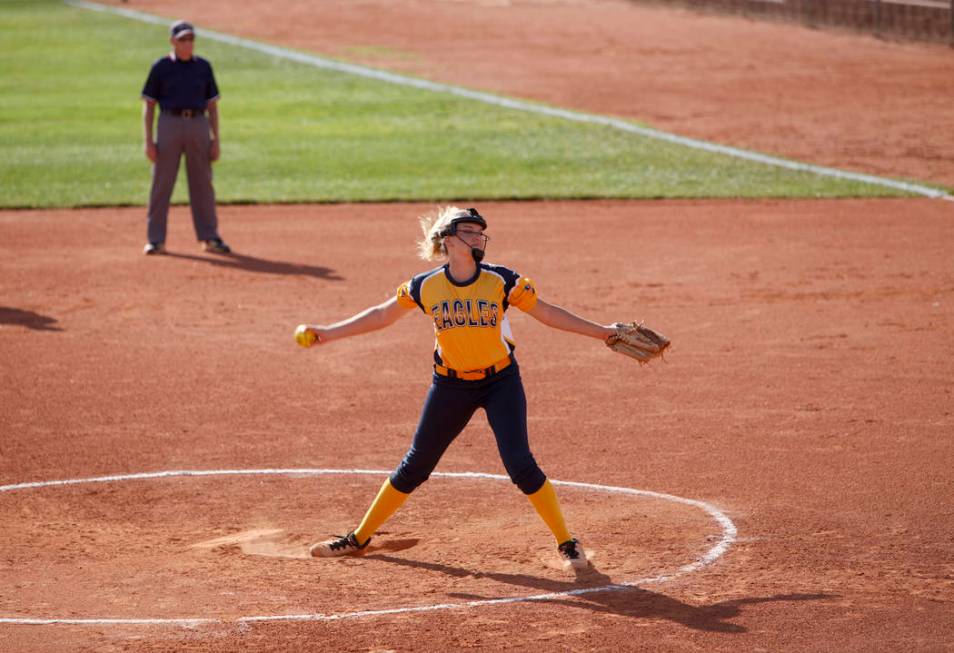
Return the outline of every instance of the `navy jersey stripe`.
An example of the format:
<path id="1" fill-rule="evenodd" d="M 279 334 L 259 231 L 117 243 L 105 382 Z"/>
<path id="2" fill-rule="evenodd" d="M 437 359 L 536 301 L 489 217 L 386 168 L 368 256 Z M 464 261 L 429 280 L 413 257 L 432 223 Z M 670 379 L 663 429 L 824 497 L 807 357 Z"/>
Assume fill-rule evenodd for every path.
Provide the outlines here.
<path id="1" fill-rule="evenodd" d="M 520 276 L 514 271 L 501 265 L 482 263 L 480 267 L 490 272 L 496 273 L 504 280 L 503 299 L 503 312 L 509 308 L 509 303 L 508 299 L 511 291 L 519 281 Z"/>
<path id="2" fill-rule="evenodd" d="M 410 282 L 409 287 L 411 297 L 426 315 L 428 312 L 422 303 L 421 294 L 424 281 L 428 278 L 443 271 L 443 266 L 421 273 L 413 277 Z"/>

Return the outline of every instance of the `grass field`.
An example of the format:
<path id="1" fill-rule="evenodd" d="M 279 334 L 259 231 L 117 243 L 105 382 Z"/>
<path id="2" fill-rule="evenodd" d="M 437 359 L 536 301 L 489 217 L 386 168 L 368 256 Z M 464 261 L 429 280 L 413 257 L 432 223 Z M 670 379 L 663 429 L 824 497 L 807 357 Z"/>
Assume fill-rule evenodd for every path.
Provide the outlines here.
<path id="1" fill-rule="evenodd" d="M 463 99 L 351 77 L 200 39 L 196 51 L 213 62 L 221 91 L 223 155 L 215 170 L 218 201 L 229 203 L 322 201 L 366 201 L 467 199 L 883 196 L 903 194 L 889 189 L 749 163 L 596 126 L 587 126 L 485 105 Z M 43 1 L 0 3 L 0 149 L 0 208 L 144 204 L 151 171 L 142 151 L 141 88 L 151 63 L 168 49 L 166 28 Z M 173 200 L 181 204 L 187 199 L 182 178 Z"/>

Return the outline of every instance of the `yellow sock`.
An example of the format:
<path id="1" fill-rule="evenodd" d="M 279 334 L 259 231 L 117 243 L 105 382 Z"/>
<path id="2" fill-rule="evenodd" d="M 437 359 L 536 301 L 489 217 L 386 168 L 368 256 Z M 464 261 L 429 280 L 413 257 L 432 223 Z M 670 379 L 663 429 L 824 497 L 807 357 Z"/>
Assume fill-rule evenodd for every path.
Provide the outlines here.
<path id="1" fill-rule="evenodd" d="M 571 536 L 566 526 L 562 512 L 555 492 L 550 482 L 546 480 L 543 486 L 536 492 L 527 496 L 529 500 L 539 515 L 549 528 L 559 544 L 571 539 Z"/>
<path id="2" fill-rule="evenodd" d="M 379 527 L 401 507 L 409 495 L 399 491 L 392 486 L 389 479 L 386 479 L 359 526 L 355 531 L 355 536 L 359 544 L 363 544 L 376 532 Z"/>

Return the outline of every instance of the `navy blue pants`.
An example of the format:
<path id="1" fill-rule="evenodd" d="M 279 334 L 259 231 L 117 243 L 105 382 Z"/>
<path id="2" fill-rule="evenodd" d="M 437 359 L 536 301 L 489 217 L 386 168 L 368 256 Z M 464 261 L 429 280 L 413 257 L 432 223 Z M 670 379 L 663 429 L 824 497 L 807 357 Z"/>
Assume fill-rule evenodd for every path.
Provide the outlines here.
<path id="1" fill-rule="evenodd" d="M 543 486 L 547 478 L 537 464 L 529 448 L 527 424 L 527 402 L 518 367 L 515 363 L 497 375 L 478 381 L 465 381 L 436 375 L 427 396 L 412 444 L 401 463 L 390 477 L 392 486 L 403 493 L 410 493 L 427 480 L 446 450 L 467 424 L 478 408 L 484 408 L 495 436 L 499 453 L 511 480 L 526 494 L 533 494 Z"/>

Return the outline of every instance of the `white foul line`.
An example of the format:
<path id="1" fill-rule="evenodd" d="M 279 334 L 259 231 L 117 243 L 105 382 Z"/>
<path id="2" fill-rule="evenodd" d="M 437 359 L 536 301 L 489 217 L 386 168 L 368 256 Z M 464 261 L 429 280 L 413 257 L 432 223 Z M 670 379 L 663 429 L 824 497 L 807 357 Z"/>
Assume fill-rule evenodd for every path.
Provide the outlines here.
<path id="1" fill-rule="evenodd" d="M 552 484 L 606 493 L 648 497 L 677 503 L 701 509 L 712 517 L 722 528 L 722 538 L 699 559 L 670 573 L 596 587 L 533 595 L 409 607 L 328 614 L 270 615 L 240 617 L 230 621 L 241 623 L 284 621 L 331 621 L 398 614 L 430 612 L 548 600 L 601 592 L 620 591 L 643 585 L 661 583 L 695 571 L 712 563 L 727 552 L 737 535 L 736 527 L 726 515 L 708 503 L 667 494 L 637 489 L 550 479 Z M 312 476 L 321 475 L 363 475 L 386 476 L 391 472 L 380 470 L 304 468 L 296 469 L 178 470 L 23 483 L 0 486 L 0 493 L 81 484 L 184 477 L 256 475 Z M 23 625 L 170 625 L 184 627 L 194 627 L 205 624 L 222 623 L 230 620 L 210 618 L 66 618 L 0 617 L 0 624 Z M 474 472 L 435 472 L 431 475 L 437 477 L 510 481 L 508 476 Z"/>
<path id="2" fill-rule="evenodd" d="M 936 199 L 954 200 L 954 196 L 936 188 L 882 177 L 793 161 L 738 148 L 680 136 L 659 130 L 636 125 L 620 119 L 541 105 L 450 85 L 414 78 L 354 64 L 345 63 L 231 35 L 203 29 L 201 33 L 202 37 L 284 59 L 320 68 L 398 85 L 457 96 L 500 107 L 583 123 L 604 126 L 658 140 L 712 153 L 725 155 L 770 166 L 889 188 Z M 130 9 L 109 6 L 83 0 L 65 0 L 66 4 L 79 8 L 113 14 L 148 23 L 167 25 L 169 19 Z"/>

